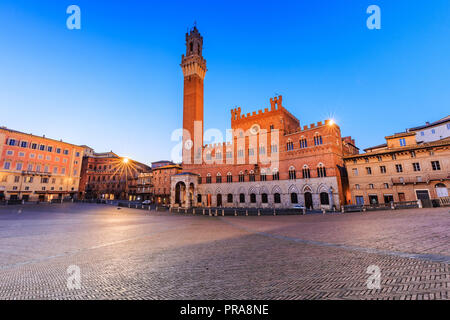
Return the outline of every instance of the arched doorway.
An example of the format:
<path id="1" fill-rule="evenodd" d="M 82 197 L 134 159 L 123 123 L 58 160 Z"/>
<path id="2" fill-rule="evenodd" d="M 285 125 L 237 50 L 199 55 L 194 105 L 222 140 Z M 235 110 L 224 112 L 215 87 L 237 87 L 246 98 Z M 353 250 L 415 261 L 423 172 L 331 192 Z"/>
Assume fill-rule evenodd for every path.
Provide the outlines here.
<path id="1" fill-rule="evenodd" d="M 222 206 L 222 196 L 221 194 L 217 194 L 217 206 L 220 207 Z"/>
<path id="2" fill-rule="evenodd" d="M 304 193 L 305 203 L 305 207 L 308 209 L 313 209 L 313 204 L 312 193 L 310 192 L 306 192 Z"/>
<path id="3" fill-rule="evenodd" d="M 439 183 L 435 185 L 436 193 L 438 198 L 444 197 L 448 197 L 448 190 L 445 184 L 441 183 Z"/>
<path id="4" fill-rule="evenodd" d="M 211 194 L 207 194 L 207 206 L 210 207 L 212 202 L 212 195 Z"/>
<path id="5" fill-rule="evenodd" d="M 182 183 L 181 181 L 177 183 L 175 189 L 175 203 L 181 206 L 182 205 L 185 203 L 186 190 L 186 186 L 183 181 Z M 158 202 L 161 202 L 161 198 L 159 196 Z"/>

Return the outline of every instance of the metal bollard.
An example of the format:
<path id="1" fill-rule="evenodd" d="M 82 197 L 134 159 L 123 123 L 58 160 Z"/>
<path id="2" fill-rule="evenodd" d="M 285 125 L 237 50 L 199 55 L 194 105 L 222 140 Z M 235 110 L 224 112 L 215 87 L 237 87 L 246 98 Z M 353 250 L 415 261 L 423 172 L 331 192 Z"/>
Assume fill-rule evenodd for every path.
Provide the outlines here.
<path id="1" fill-rule="evenodd" d="M 205 215 L 205 209 L 203 209 L 203 215 Z"/>
<path id="2" fill-rule="evenodd" d="M 193 215 L 195 215 L 195 207 L 193 210 Z"/>
<path id="3" fill-rule="evenodd" d="M 237 216 L 237 210 L 235 208 L 234 213 L 234 215 Z"/>
<path id="4" fill-rule="evenodd" d="M 258 210 L 258 216 L 260 216 L 261 215 L 260 210 L 259 208 Z"/>
<path id="5" fill-rule="evenodd" d="M 276 211 L 274 207 L 273 215 L 276 216 Z"/>
<path id="6" fill-rule="evenodd" d="M 216 209 L 215 214 L 215 216 L 218 216 L 218 209 Z"/>
<path id="7" fill-rule="evenodd" d="M 246 210 L 246 214 L 244 215 L 248 216 L 248 210 Z"/>
<path id="8" fill-rule="evenodd" d="M 224 211 L 224 209 L 222 209 L 222 216 L 225 216 Z"/>

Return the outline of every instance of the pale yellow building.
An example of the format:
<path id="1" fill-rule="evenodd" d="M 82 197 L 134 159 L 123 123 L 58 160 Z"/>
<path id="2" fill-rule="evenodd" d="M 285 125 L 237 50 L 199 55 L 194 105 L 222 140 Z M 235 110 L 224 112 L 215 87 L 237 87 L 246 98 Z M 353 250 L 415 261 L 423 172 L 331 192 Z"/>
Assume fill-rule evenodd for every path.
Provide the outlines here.
<path id="1" fill-rule="evenodd" d="M 431 206 L 433 199 L 445 198 L 449 196 L 450 180 L 450 137 L 432 142 L 416 142 L 416 132 L 406 132 L 385 137 L 387 143 L 374 147 L 365 149 L 365 153 L 345 157 L 344 159 L 348 174 L 349 184 L 349 190 L 351 194 L 351 204 L 381 204 L 386 203 L 422 200 L 424 206 Z"/>

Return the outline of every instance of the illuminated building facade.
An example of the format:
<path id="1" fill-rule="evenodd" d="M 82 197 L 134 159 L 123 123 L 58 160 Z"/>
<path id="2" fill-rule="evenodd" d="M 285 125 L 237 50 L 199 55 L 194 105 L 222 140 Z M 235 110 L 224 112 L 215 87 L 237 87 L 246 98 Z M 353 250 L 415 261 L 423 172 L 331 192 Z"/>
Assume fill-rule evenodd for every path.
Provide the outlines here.
<path id="1" fill-rule="evenodd" d="M 212 145 L 203 145 L 204 126 L 203 121 L 203 95 L 206 61 L 202 56 L 203 39 L 195 26 L 186 36 L 186 55 L 182 56 L 181 66 L 184 75 L 183 128 L 183 171 L 173 176 L 171 183 L 171 205 L 177 207 L 205 206 L 226 207 L 291 207 L 297 205 L 303 205 L 311 209 L 337 209 L 343 204 L 347 203 L 348 192 L 343 157 L 347 155 L 359 153 L 350 137 L 342 138 L 339 126 L 331 120 L 322 121 L 305 126 L 300 126 L 300 121 L 285 108 L 281 95 L 270 99 L 270 107 L 250 113 L 243 114 L 240 108 L 231 109 L 231 141 Z"/>
<path id="2" fill-rule="evenodd" d="M 151 172 L 151 167 L 126 157 L 121 157 L 112 152 L 96 153 L 91 149 L 91 152 L 86 152 L 88 155 L 83 158 L 81 179 L 79 195 L 82 199 L 130 200 L 136 200 L 138 196 L 137 191 L 138 178 L 139 174 Z"/>
<path id="3" fill-rule="evenodd" d="M 17 131 L 2 127 L 0 131 L 0 201 L 47 201 L 77 198 L 83 154 L 83 148 L 69 143 Z"/>

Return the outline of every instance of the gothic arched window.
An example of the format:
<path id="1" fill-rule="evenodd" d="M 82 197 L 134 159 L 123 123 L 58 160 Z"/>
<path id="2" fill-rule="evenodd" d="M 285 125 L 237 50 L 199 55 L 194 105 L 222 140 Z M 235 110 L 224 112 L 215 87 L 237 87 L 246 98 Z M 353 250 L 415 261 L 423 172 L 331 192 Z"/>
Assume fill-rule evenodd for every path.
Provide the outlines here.
<path id="1" fill-rule="evenodd" d="M 308 166 L 306 165 L 305 164 L 302 170 L 303 178 L 304 179 L 309 179 L 310 177 L 310 170 Z"/>
<path id="2" fill-rule="evenodd" d="M 296 172 L 294 167 L 292 165 L 289 169 L 289 179 L 291 180 L 295 180 L 296 178 Z"/>
<path id="3" fill-rule="evenodd" d="M 317 132 L 316 135 L 314 137 L 314 144 L 317 145 L 322 145 L 323 139 L 322 141 L 322 136 L 320 136 Z"/>
<path id="4" fill-rule="evenodd" d="M 303 136 L 302 136 L 299 142 L 300 146 L 300 148 L 307 148 L 307 141 L 305 137 Z"/>
<path id="5" fill-rule="evenodd" d="M 239 182 L 244 182 L 245 180 L 244 181 L 245 177 L 244 179 L 244 173 L 241 171 L 239 174 Z"/>
<path id="6" fill-rule="evenodd" d="M 320 195 L 320 201 L 322 205 L 329 205 L 329 198 L 328 193 L 324 192 L 321 192 Z"/>
<path id="7" fill-rule="evenodd" d="M 294 145 L 292 141 L 290 139 L 287 143 L 286 148 L 287 151 L 291 151 L 294 150 Z"/>
<path id="8" fill-rule="evenodd" d="M 278 169 L 275 168 L 273 171 L 272 175 L 272 179 L 275 180 L 279 180 L 279 174 Z"/>
<path id="9" fill-rule="evenodd" d="M 262 203 L 268 203 L 268 197 L 267 193 L 262 193 L 261 195 L 261 199 Z"/>
<path id="10" fill-rule="evenodd" d="M 266 174 L 265 170 L 261 170 L 260 177 L 260 181 L 266 181 Z"/>
<path id="11" fill-rule="evenodd" d="M 275 193 L 274 196 L 274 203 L 281 203 L 281 198 L 279 193 Z"/>
<path id="12" fill-rule="evenodd" d="M 320 163 L 318 167 L 317 168 L 317 173 L 318 177 L 326 177 L 326 168 L 323 166 L 324 165 Z"/>
<path id="13" fill-rule="evenodd" d="M 298 203 L 298 197 L 297 193 L 291 193 L 291 203 L 295 204 Z"/>

